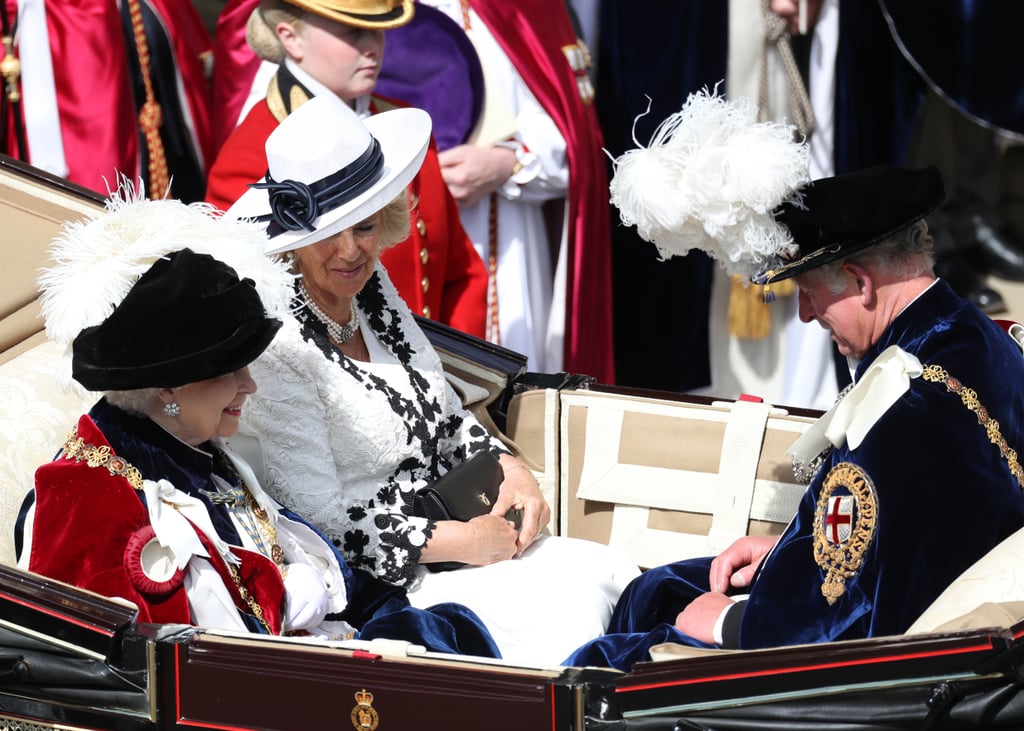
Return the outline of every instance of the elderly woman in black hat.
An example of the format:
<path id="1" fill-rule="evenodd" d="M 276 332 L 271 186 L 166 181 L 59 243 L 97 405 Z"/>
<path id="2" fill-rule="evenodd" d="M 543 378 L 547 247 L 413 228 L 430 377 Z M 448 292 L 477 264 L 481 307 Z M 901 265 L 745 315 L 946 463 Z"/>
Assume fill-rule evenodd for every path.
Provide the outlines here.
<path id="1" fill-rule="evenodd" d="M 446 380 L 439 357 L 377 260 L 382 248 L 402 238 L 410 216 L 403 189 L 423 158 L 430 132 L 429 115 L 418 109 L 393 110 L 360 121 L 347 106 L 318 96 L 292 113 L 267 140 L 269 173 L 228 211 L 228 215 L 267 221 L 270 252 L 288 252 L 298 278 L 294 287 L 296 319 L 287 318 L 281 334 L 253 367 L 262 388 L 245 418 L 264 443 L 268 491 L 305 514 L 332 539 L 351 563 L 409 591 L 410 601 L 418 607 L 449 600 L 469 605 L 492 631 L 506 660 L 557 663 L 577 644 L 601 633 L 623 584 L 638 573 L 636 566 L 605 545 L 540 535 L 551 515 L 532 473 L 469 413 Z M 416 512 L 414 494 L 479 453 L 497 454 L 503 475 L 498 495 L 489 513 L 467 521 L 432 519 Z M 448 572 L 429 572 L 426 567 L 442 562 L 460 562 L 471 566 Z M 510 508 L 523 511 L 518 530 L 505 517 Z"/>
<path id="2" fill-rule="evenodd" d="M 288 302 L 277 295 L 292 279 L 281 264 L 260 254 L 258 233 L 251 226 L 217 219 L 206 209 L 169 201 L 116 201 L 96 220 L 68 228 L 53 253 L 58 264 L 42 278 L 44 312 L 50 337 L 70 344 L 72 377 L 87 389 L 105 394 L 79 422 L 53 462 L 38 468 L 35 488 L 26 499 L 19 521 L 19 563 L 23 568 L 137 604 L 140 621 L 337 638 L 386 636 L 410 640 L 438 650 L 494 656 L 494 646 L 477 619 L 462 607 L 448 606 L 435 613 L 411 609 L 402 593 L 362 572 L 353 571 L 316 529 L 266 496 L 249 464 L 231 448 L 246 402 L 257 389 L 247 366 L 275 338 Z M 242 278 L 222 260 L 186 247 L 217 252 L 257 278 Z"/>

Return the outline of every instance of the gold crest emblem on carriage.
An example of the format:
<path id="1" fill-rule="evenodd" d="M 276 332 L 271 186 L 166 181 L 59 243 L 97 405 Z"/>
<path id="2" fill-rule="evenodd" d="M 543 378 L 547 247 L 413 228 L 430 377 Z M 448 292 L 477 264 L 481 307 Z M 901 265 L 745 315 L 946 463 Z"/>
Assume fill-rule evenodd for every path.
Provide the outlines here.
<path id="1" fill-rule="evenodd" d="M 372 707 L 373 698 L 373 694 L 366 691 L 366 688 L 354 694 L 357 704 L 353 709 L 351 713 L 351 720 L 354 728 L 358 731 L 374 731 L 379 726 L 379 717 L 376 710 Z"/>

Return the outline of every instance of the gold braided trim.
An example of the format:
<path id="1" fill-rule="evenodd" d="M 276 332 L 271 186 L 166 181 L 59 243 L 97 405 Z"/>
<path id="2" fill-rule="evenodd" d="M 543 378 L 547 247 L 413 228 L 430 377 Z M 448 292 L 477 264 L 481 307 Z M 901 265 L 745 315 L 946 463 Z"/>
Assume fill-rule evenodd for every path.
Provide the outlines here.
<path id="1" fill-rule="evenodd" d="M 225 564 L 240 595 L 245 602 L 249 607 L 253 615 L 269 635 L 274 634 L 264 616 L 263 609 L 244 585 L 237 569 L 233 564 L 225 560 Z"/>
<path id="2" fill-rule="evenodd" d="M 863 469 L 853 463 L 841 462 L 833 467 L 826 478 L 817 500 L 813 528 L 815 561 L 826 574 L 825 580 L 821 586 L 822 594 L 831 606 L 844 593 L 846 580 L 854 577 L 859 571 L 863 562 L 863 558 L 873 539 L 877 528 L 877 498 L 872 480 Z M 850 537 L 841 543 L 834 543 L 828 538 L 827 513 L 832 495 L 839 488 L 844 488 L 856 502 L 856 519 L 851 526 Z"/>
<path id="3" fill-rule="evenodd" d="M 985 407 L 981 405 L 976 390 L 964 387 L 961 382 L 953 377 L 941 366 L 933 365 L 925 365 L 922 376 L 928 382 L 943 383 L 949 391 L 958 395 L 965 407 L 974 412 L 980 425 L 984 427 L 990 442 L 998 448 L 1002 457 L 1006 460 L 1009 469 L 1021 488 L 1024 489 L 1024 470 L 1019 463 L 1016 451 L 1010 447 L 1001 433 L 999 422 L 992 418 Z"/>
<path id="4" fill-rule="evenodd" d="M 124 477 L 135 490 L 141 491 L 143 487 L 143 479 L 139 470 L 134 466 L 114 453 L 109 446 L 104 445 L 99 447 L 89 444 L 77 436 L 77 427 L 68 437 L 63 447 L 62 457 L 70 461 L 85 462 L 91 468 L 104 467 L 111 475 Z"/>
<path id="5" fill-rule="evenodd" d="M 163 121 L 161 105 L 156 100 L 151 77 L 149 46 L 145 34 L 143 17 L 139 0 L 128 0 L 128 5 L 134 39 L 144 86 L 145 99 L 139 112 L 138 120 L 139 126 L 143 133 L 148 153 L 149 198 L 157 200 L 170 196 L 170 179 L 164 147 L 159 131 Z"/>

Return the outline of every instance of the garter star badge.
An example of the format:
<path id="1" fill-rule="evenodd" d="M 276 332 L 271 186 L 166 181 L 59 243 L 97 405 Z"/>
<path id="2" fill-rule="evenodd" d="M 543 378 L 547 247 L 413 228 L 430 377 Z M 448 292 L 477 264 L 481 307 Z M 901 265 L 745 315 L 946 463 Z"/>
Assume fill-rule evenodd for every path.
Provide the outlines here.
<path id="1" fill-rule="evenodd" d="M 372 706 L 373 698 L 373 694 L 363 689 L 354 694 L 357 704 L 351 713 L 351 720 L 354 727 L 357 731 L 374 731 L 379 726 L 379 718 L 377 712 Z"/>
<path id="2" fill-rule="evenodd" d="M 813 528 L 815 561 L 826 574 L 821 587 L 822 594 L 831 606 L 845 591 L 845 581 L 857 575 L 862 565 L 864 555 L 870 546 L 877 528 L 877 497 L 873 483 L 863 468 L 848 462 L 843 462 L 834 466 L 826 477 L 817 501 Z"/>

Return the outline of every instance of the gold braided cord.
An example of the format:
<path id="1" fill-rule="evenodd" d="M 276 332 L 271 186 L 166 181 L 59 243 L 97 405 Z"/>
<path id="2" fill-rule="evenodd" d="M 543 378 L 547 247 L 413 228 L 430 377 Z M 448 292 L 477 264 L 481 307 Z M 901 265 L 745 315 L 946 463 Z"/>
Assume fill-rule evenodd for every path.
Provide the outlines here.
<path id="1" fill-rule="evenodd" d="M 498 198 L 496 193 L 491 193 L 489 202 L 488 251 L 487 263 L 488 273 L 488 286 L 487 301 L 488 313 L 486 327 L 486 336 L 489 341 L 501 345 L 499 310 L 499 298 L 497 277 L 498 261 Z"/>
<path id="2" fill-rule="evenodd" d="M 976 391 L 972 389 L 964 387 L 960 381 L 954 378 L 943 368 L 937 365 L 925 365 L 922 376 L 926 381 L 944 384 L 948 391 L 957 394 L 966 408 L 975 413 L 979 423 L 985 430 L 989 441 L 999 449 L 1000 454 L 1006 461 L 1009 469 L 1021 488 L 1024 489 L 1024 470 L 1019 463 L 1016 451 L 1009 446 L 1002 434 L 998 421 L 992 418 L 985 407 L 981 404 Z"/>
<path id="3" fill-rule="evenodd" d="M 170 182 L 165 153 L 159 130 L 162 123 L 162 110 L 155 98 L 150 71 L 150 53 L 145 35 L 140 0 L 127 0 L 145 93 L 145 100 L 139 113 L 138 120 L 146 142 L 148 162 L 149 182 L 149 198 L 157 200 L 170 195 Z"/>

